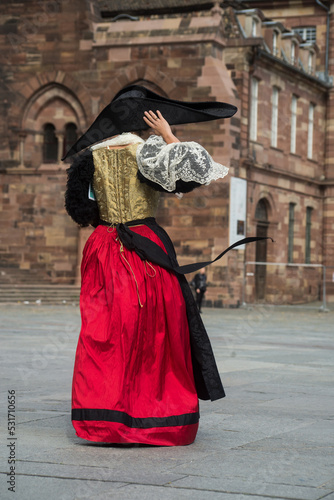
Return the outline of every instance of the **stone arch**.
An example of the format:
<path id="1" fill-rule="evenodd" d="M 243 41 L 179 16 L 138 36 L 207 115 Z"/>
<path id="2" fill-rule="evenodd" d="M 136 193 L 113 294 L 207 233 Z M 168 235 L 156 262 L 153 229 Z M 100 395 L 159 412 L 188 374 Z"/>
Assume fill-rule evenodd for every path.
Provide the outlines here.
<path id="1" fill-rule="evenodd" d="M 50 104 L 52 102 L 56 101 L 62 103 L 68 110 L 68 114 L 67 121 L 71 121 L 77 124 L 78 128 L 81 130 L 85 129 L 86 123 L 86 113 L 81 103 L 77 97 L 65 87 L 56 83 L 51 83 L 37 90 L 26 104 L 22 117 L 21 126 L 21 130 L 34 130 L 34 127 L 38 118 Z"/>
<path id="2" fill-rule="evenodd" d="M 76 95 L 69 89 L 63 85 L 56 82 L 50 82 L 36 90 L 26 103 L 21 118 L 21 130 L 25 137 L 24 144 L 24 148 L 21 144 L 21 164 L 37 168 L 43 161 L 43 131 L 46 123 L 51 123 L 54 125 L 58 139 L 59 151 L 57 163 L 63 155 L 63 144 L 65 128 L 68 123 L 72 123 L 76 125 L 78 133 L 86 129 L 86 115 L 84 107 Z"/>
<path id="3" fill-rule="evenodd" d="M 275 211 L 276 213 L 275 203 L 273 198 L 270 192 L 266 190 L 260 190 L 262 191 L 258 194 L 256 203 L 254 205 L 254 217 L 255 221 L 257 219 L 256 214 L 256 210 L 259 202 L 263 203 L 264 204 L 267 211 L 268 221 L 268 222 L 272 221 Z"/>
<path id="4" fill-rule="evenodd" d="M 141 64 L 135 64 L 121 69 L 115 77 L 111 81 L 107 89 L 101 96 L 101 103 L 105 106 L 110 102 L 114 95 L 126 86 L 142 82 L 146 82 L 152 85 L 152 90 L 157 89 L 161 89 L 165 95 L 165 96 L 172 97 L 177 87 L 174 81 L 161 71 L 158 71 L 151 67 Z"/>
<path id="5" fill-rule="evenodd" d="M 139 80 L 132 82 L 132 84 L 137 85 L 143 86 L 156 93 L 165 96 L 163 97 L 168 97 L 168 96 L 164 90 L 160 87 L 154 83 L 145 79 L 139 79 Z"/>
<path id="6" fill-rule="evenodd" d="M 266 198 L 260 198 L 257 203 L 255 209 L 255 219 L 258 221 L 264 222 L 268 222 L 269 217 L 268 212 L 268 208 L 269 204 Z"/>
<path id="7" fill-rule="evenodd" d="M 91 96 L 80 82 L 67 73 L 57 70 L 49 72 L 39 73 L 23 82 L 15 82 L 11 83 L 10 87 L 16 94 L 22 107 L 26 107 L 28 101 L 33 100 L 35 95 L 42 89 L 52 85 L 58 85 L 66 90 L 80 102 L 83 109 L 90 109 Z"/>

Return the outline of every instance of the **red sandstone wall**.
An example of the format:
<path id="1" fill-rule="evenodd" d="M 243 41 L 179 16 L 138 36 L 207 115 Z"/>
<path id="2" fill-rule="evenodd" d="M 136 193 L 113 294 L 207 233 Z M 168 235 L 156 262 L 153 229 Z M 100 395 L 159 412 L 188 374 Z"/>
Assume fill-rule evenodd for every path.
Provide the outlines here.
<path id="1" fill-rule="evenodd" d="M 19 171 L 17 173 L 1 174 L 0 178 L 1 184 L 0 211 L 0 284 L 17 284 L 21 283 L 36 284 L 51 284 L 55 283 L 68 284 L 74 284 L 73 268 L 75 269 L 77 257 L 77 239 L 78 229 L 70 220 L 64 209 L 64 192 L 66 175 L 64 171 L 26 174 Z"/>
<path id="2" fill-rule="evenodd" d="M 231 120 L 178 127 L 177 134 L 181 140 L 195 140 L 204 145 L 216 160 L 230 167 L 230 174 L 248 179 L 248 210 L 247 235 L 256 232 L 255 207 L 260 197 L 266 197 L 270 206 L 270 228 L 277 243 L 268 247 L 267 260 L 287 261 L 287 218 L 289 201 L 296 201 L 295 260 L 303 259 L 305 206 L 314 206 L 312 233 L 312 263 L 331 262 L 330 248 L 334 248 L 333 233 L 333 192 L 320 179 L 322 174 L 333 178 L 331 142 L 324 140 L 325 112 L 325 91 L 320 85 L 294 73 L 284 73 L 279 64 L 254 59 L 253 40 L 242 39 L 231 9 L 215 14 L 208 12 L 152 19 L 148 17 L 137 22 L 121 21 L 114 23 L 101 22 L 92 8 L 94 3 L 62 0 L 52 12 L 41 6 L 40 2 L 31 1 L 24 17 L 19 2 L 2 3 L 0 10 L 6 21 L 0 29 L 0 53 L 5 56 L 4 77 L 0 86 L 0 95 L 3 111 L 0 117 L 0 166 L 2 173 L 2 219 L 4 223 L 0 248 L 4 280 L 18 282 L 30 278 L 42 282 L 74 282 L 78 269 L 78 229 L 65 213 L 63 207 L 64 173 L 55 171 L 53 175 L 39 169 L 41 162 L 41 143 L 40 128 L 49 116 L 60 134 L 65 122 L 74 121 L 83 132 L 99 112 L 124 85 L 137 82 L 149 84 L 153 89 L 180 100 L 226 100 L 239 106 L 240 112 Z M 210 186 L 201 188 L 179 200 L 172 196 L 163 197 L 158 217 L 175 242 L 180 263 L 212 258 L 228 245 L 229 178 Z M 207 298 L 214 305 L 235 306 L 243 300 L 243 259 L 254 260 L 255 248 L 250 245 L 246 251 L 236 250 L 208 269 L 209 287 Z M 318 278 L 313 271 L 296 277 L 292 272 L 288 288 L 285 274 L 268 268 L 266 300 L 303 301 L 317 298 Z M 248 140 L 249 96 L 249 77 L 256 74 L 261 81 L 258 141 L 251 145 Z M 271 148 L 269 144 L 271 85 L 279 85 L 281 105 L 278 148 Z M 297 155 L 289 154 L 289 105 L 292 92 L 299 93 L 298 138 Z M 309 101 L 316 102 L 315 155 L 313 162 L 306 158 L 307 111 Z M 20 129 L 25 131 L 23 164 L 31 170 L 26 174 L 13 171 L 20 162 Z M 254 300 L 254 286 L 247 281 L 247 300 Z M 9 44 L 8 31 L 17 35 Z M 323 221 L 326 238 L 322 241 Z M 321 29 L 320 44 L 324 37 L 322 24 Z M 322 200 L 324 192 L 324 215 Z"/>

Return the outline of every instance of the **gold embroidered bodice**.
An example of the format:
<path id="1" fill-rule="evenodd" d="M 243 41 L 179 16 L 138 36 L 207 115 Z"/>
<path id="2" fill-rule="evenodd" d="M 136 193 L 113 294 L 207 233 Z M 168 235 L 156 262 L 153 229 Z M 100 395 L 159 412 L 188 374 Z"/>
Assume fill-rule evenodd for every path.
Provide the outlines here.
<path id="1" fill-rule="evenodd" d="M 102 148 L 92 151 L 94 163 L 94 170 L 93 187 L 98 206 L 101 219 L 107 222 L 114 223 L 125 222 L 148 217 L 155 217 L 159 199 L 159 193 L 137 179 L 137 171 L 136 150 L 139 144 L 130 144 L 125 147 L 112 149 Z"/>

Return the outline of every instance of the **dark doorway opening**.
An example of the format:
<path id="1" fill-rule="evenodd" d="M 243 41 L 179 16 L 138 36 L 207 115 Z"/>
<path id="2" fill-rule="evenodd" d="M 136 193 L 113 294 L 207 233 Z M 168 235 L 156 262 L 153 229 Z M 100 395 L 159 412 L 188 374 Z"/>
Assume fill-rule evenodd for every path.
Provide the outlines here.
<path id="1" fill-rule="evenodd" d="M 267 240 L 263 240 L 256 242 L 256 262 L 262 263 L 255 266 L 255 290 L 256 300 L 264 300 L 266 293 L 266 267 L 267 267 L 264 263 L 267 262 Z M 267 203 L 265 199 L 261 199 L 257 204 L 255 214 L 255 218 L 257 223 L 256 230 L 256 236 L 263 237 L 267 237 L 268 227 L 269 224 L 268 219 Z"/>
<path id="2" fill-rule="evenodd" d="M 43 154 L 43 163 L 57 163 L 58 157 L 58 139 L 56 135 L 56 130 L 54 125 L 50 123 L 44 124 L 44 131 Z"/>

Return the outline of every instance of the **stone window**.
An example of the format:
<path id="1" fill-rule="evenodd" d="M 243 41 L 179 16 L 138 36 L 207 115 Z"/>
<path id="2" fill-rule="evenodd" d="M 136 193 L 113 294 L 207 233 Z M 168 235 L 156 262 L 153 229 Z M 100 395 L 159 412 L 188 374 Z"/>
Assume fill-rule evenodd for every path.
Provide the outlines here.
<path id="1" fill-rule="evenodd" d="M 297 110 L 298 98 L 296 95 L 292 95 L 291 108 L 291 127 L 290 148 L 290 152 L 294 154 L 296 153 L 296 146 L 297 126 Z"/>
<path id="2" fill-rule="evenodd" d="M 311 43 L 315 43 L 316 41 L 316 26 L 310 26 L 308 27 L 297 27 L 293 28 L 294 32 L 299 34 L 303 40 L 304 41 Z"/>
<path id="3" fill-rule="evenodd" d="M 273 32 L 272 39 L 272 52 L 274 56 L 278 56 L 279 55 L 278 52 L 278 33 L 275 29 Z"/>
<path id="4" fill-rule="evenodd" d="M 313 51 L 310 50 L 308 56 L 308 73 L 313 74 L 314 72 L 314 55 Z"/>
<path id="5" fill-rule="evenodd" d="M 293 263 L 293 259 L 294 239 L 294 218 L 295 208 L 296 204 L 292 202 L 290 203 L 289 204 L 289 217 L 288 238 L 288 263 Z"/>
<path id="6" fill-rule="evenodd" d="M 314 120 L 314 115 L 315 105 L 311 102 L 309 106 L 308 121 L 308 132 L 307 153 L 307 157 L 310 159 L 314 158 L 313 157 L 313 140 Z"/>
<path id="7" fill-rule="evenodd" d="M 58 159 L 58 139 L 56 135 L 56 130 L 54 125 L 50 123 L 44 124 L 43 133 L 43 163 L 57 163 Z"/>
<path id="8" fill-rule="evenodd" d="M 251 81 L 251 91 L 250 114 L 250 140 L 252 141 L 256 141 L 257 139 L 257 135 L 258 113 L 258 86 L 259 82 L 256 78 L 252 78 Z"/>
<path id="9" fill-rule="evenodd" d="M 277 147 L 278 125 L 278 107 L 279 95 L 279 91 L 278 87 L 273 86 L 272 97 L 272 110 L 271 131 L 271 146 L 273 147 Z"/>
<path id="10" fill-rule="evenodd" d="M 291 45 L 291 51 L 290 56 L 291 64 L 295 64 L 296 60 L 296 42 L 292 42 Z"/>
<path id="11" fill-rule="evenodd" d="M 311 260 L 311 220 L 313 208 L 311 207 L 307 207 L 306 210 L 306 218 L 305 239 L 305 262 L 306 264 L 310 264 Z"/>
<path id="12" fill-rule="evenodd" d="M 251 36 L 253 37 L 257 37 L 258 35 L 258 28 L 259 22 L 257 18 L 256 17 L 252 17 L 252 27 Z"/>
<path id="13" fill-rule="evenodd" d="M 72 123 L 67 123 L 65 127 L 64 137 L 63 148 L 63 152 L 62 156 L 65 156 L 66 154 L 76 141 L 78 136 L 76 124 Z"/>

